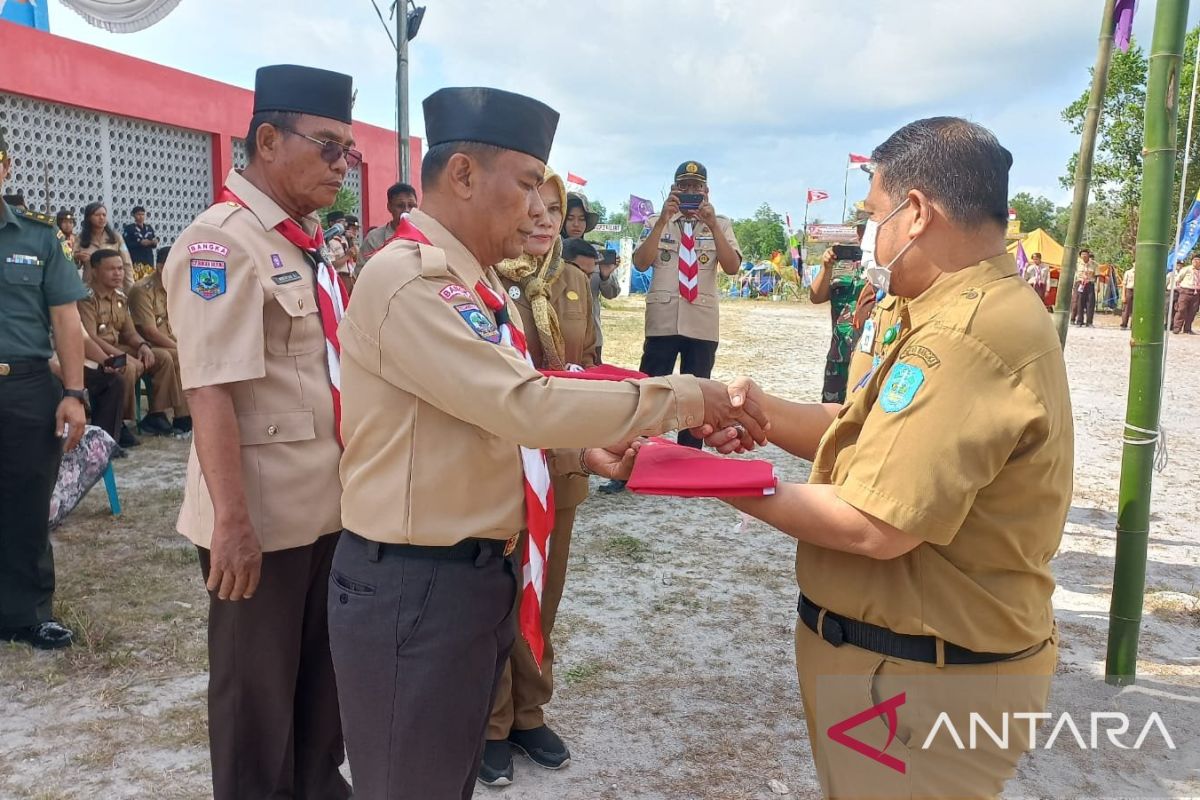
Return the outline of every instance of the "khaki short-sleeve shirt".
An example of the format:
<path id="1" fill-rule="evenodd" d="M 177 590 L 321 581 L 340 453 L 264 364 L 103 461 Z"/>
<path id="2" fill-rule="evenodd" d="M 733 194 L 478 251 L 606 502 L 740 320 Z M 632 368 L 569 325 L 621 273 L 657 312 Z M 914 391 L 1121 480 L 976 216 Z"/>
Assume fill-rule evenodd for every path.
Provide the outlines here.
<path id="1" fill-rule="evenodd" d="M 615 383 L 546 378 L 503 341 L 495 317 L 476 288 L 480 281 L 507 299 L 503 285 L 490 267 L 485 268 L 450 232 L 430 216 L 416 210 L 409 219 L 433 245 L 401 240 L 389 243 L 372 258 L 372 267 L 363 273 L 338 335 L 342 346 L 343 454 L 341 467 L 344 526 L 368 540 L 447 547 L 467 537 L 505 539 L 525 528 L 521 446 L 565 450 L 552 455 L 551 472 L 561 474 L 578 471 L 579 449 L 701 424 L 704 404 L 696 378 L 684 376 Z M 518 320 L 516 306 L 509 302 L 508 313 Z"/>
<path id="2" fill-rule="evenodd" d="M 809 482 L 834 485 L 843 501 L 924 541 L 913 550 L 892 560 L 879 560 L 799 543 L 795 568 L 800 589 L 816 603 L 835 612 L 906 634 L 932 635 L 978 652 L 1010 653 L 1049 639 L 1054 621 L 1050 598 L 1055 584 L 1048 565 L 1059 544 L 1072 494 L 1073 427 L 1064 360 L 1054 327 L 1037 297 L 1022 284 L 1008 255 L 945 276 L 903 308 L 901 335 L 863 390 L 856 392 L 821 441 Z"/>
<path id="3" fill-rule="evenodd" d="M 78 302 L 79 313 L 86 331 L 95 338 L 115 347 L 121 344 L 131 345 L 138 338 L 130 313 L 128 297 L 120 290 L 105 290 L 97 288 L 92 290 L 88 297 Z"/>
<path id="4" fill-rule="evenodd" d="M 134 323 L 140 332 L 142 328 L 152 326 L 168 337 L 175 338 L 170 323 L 167 307 L 167 292 L 157 271 L 136 282 L 129 294 L 129 303 Z"/>
<path id="5" fill-rule="evenodd" d="M 719 341 L 719 295 L 717 277 L 719 269 L 714 232 L 701 222 L 695 222 L 693 231 L 699 263 L 698 292 L 695 302 L 689 302 L 681 297 L 679 289 L 679 252 L 683 216 L 677 215 L 664 230 L 654 264 L 651 285 L 646 297 L 645 335 L 650 336 L 680 335 L 707 341 Z M 740 249 L 729 218 L 717 216 L 720 232 L 740 256 Z M 647 236 L 657 223 L 658 215 L 646 219 L 643 238 Z"/>
<path id="6" fill-rule="evenodd" d="M 340 449 L 336 438 L 325 341 L 317 308 L 314 270 L 306 255 L 273 229 L 288 216 L 277 204 L 234 171 L 225 183 L 245 204 L 221 203 L 202 213 L 174 243 L 164 274 L 170 317 L 178 343 L 179 364 L 183 389 L 223 385 L 232 395 L 241 444 L 244 489 L 251 520 L 265 552 L 300 547 L 341 528 L 338 468 Z M 177 524 L 179 531 L 201 547 L 210 547 L 214 520 L 213 504 L 192 444 L 184 500 Z M 315 216 L 301 221 L 310 233 L 316 228 Z"/>

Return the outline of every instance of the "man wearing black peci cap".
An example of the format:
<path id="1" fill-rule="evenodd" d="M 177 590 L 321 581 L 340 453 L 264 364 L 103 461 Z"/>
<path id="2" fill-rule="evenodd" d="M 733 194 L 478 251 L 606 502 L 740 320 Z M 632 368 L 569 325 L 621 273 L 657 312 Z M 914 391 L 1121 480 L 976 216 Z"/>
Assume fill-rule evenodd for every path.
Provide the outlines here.
<path id="1" fill-rule="evenodd" d="M 520 255 L 546 208 L 539 192 L 559 115 L 536 100 L 491 88 L 440 89 L 424 102 L 428 152 L 422 164 L 423 205 L 398 224 L 395 238 L 373 257 L 338 333 L 343 351 L 343 531 L 331 571 L 329 599 L 330 638 L 356 795 L 373 800 L 471 798 L 493 697 L 516 634 L 514 603 L 520 583 L 522 643 L 537 662 L 542 658 L 541 599 L 554 516 L 550 475 L 594 473 L 613 478 L 627 475 L 633 459 L 624 444 L 634 436 L 736 418 L 762 437 L 756 396 L 738 400 L 721 384 L 683 376 L 622 383 L 546 378 L 530 364 L 513 305 L 492 265 Z M 535 752 L 541 748 L 541 732 L 513 744 Z M 618 442 L 611 451 L 593 446 Z"/>
<path id="2" fill-rule="evenodd" d="M 333 335 L 346 303 L 314 211 L 332 203 L 348 171 L 362 161 L 351 132 L 352 81 L 348 75 L 284 64 L 258 70 L 253 114 L 246 139 L 249 163 L 243 172 L 231 171 L 216 204 L 200 215 L 171 248 L 163 274 L 182 377 L 192 413 L 194 436 L 178 530 L 196 544 L 209 594 L 209 722 L 215 798 L 347 798 L 351 790 L 338 771 L 344 754 L 325 607 L 330 565 L 340 530 L 338 353 Z"/>

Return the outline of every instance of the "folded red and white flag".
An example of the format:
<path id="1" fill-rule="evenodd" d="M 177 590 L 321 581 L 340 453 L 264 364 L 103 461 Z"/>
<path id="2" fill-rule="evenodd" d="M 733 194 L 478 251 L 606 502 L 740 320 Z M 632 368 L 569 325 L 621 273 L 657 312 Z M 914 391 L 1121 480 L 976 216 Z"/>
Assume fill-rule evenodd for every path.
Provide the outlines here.
<path id="1" fill-rule="evenodd" d="M 765 460 L 727 458 L 656 437 L 652 439 L 640 449 L 627 487 L 630 491 L 641 494 L 687 497 L 743 497 L 774 495 L 777 482 L 773 465 Z"/>
<path id="2" fill-rule="evenodd" d="M 542 374 L 550 377 L 554 377 L 585 380 L 619 381 L 631 379 L 640 379 L 650 377 L 644 373 L 611 365 L 599 365 L 583 370 L 541 370 Z"/>

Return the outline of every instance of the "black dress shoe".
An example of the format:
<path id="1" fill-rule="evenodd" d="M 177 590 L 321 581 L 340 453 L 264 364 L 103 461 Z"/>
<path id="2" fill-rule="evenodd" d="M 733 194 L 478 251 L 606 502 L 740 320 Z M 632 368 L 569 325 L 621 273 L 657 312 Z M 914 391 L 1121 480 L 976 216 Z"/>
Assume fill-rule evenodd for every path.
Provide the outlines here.
<path id="1" fill-rule="evenodd" d="M 546 769 L 557 770 L 570 764 L 570 753 L 560 737 L 547 726 L 543 725 L 537 728 L 523 731 L 514 729 L 509 733 L 508 741 L 520 750 L 536 764 Z"/>
<path id="2" fill-rule="evenodd" d="M 178 433 L 190 433 L 193 428 L 192 419 L 190 415 L 188 416 L 180 416 L 175 418 L 172 423 L 173 430 Z"/>
<path id="3" fill-rule="evenodd" d="M 119 446 L 123 448 L 130 448 L 140 446 L 141 442 L 132 433 L 124 423 L 122 426 L 117 441 Z"/>
<path id="4" fill-rule="evenodd" d="M 152 412 L 145 417 L 140 424 L 140 428 L 143 434 L 156 435 L 170 435 L 173 431 L 171 424 L 167 419 L 164 413 L 160 412 Z"/>
<path id="5" fill-rule="evenodd" d="M 118 445 L 113 451 L 110 456 L 110 460 L 114 460 L 121 459 L 128 457 L 128 453 L 126 449 L 123 448 Z"/>
<path id="6" fill-rule="evenodd" d="M 508 742 L 503 740 L 486 740 L 485 747 L 477 780 L 487 786 L 506 786 L 512 784 L 514 772 L 511 748 Z"/>
<path id="7" fill-rule="evenodd" d="M 47 650 L 60 649 L 70 646 L 74 640 L 72 632 L 56 620 L 51 620 L 28 627 L 0 629 L 0 641 L 19 642 L 26 643 L 37 649 Z"/>

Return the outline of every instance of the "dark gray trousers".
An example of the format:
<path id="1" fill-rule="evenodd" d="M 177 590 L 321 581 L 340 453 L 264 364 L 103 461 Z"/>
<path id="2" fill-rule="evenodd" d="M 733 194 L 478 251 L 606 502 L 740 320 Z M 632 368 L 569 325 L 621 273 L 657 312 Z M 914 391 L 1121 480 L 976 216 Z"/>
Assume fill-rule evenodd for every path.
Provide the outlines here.
<path id="1" fill-rule="evenodd" d="M 370 542 L 346 531 L 338 543 L 329 584 L 329 631 L 355 800 L 468 800 L 474 792 L 488 718 L 498 682 L 516 636 L 514 612 L 517 585 L 514 559 L 502 555 L 504 541 L 478 543 L 471 556 L 453 559 L 429 558 L 431 548 L 414 549 Z"/>

